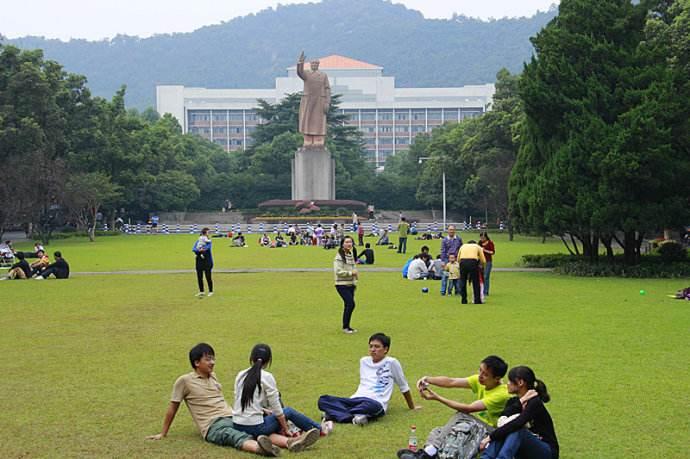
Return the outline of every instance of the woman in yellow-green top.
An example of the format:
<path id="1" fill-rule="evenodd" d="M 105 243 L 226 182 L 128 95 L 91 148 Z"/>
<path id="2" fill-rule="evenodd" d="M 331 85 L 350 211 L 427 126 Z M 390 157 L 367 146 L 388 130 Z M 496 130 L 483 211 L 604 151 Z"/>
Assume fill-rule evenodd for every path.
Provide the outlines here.
<path id="1" fill-rule="evenodd" d="M 335 257 L 334 264 L 335 288 L 343 300 L 344 304 L 344 308 L 342 322 L 342 328 L 344 333 L 351 334 L 357 331 L 351 327 L 350 323 L 352 314 L 355 307 L 355 302 L 354 298 L 358 273 L 356 266 L 356 261 L 354 251 L 354 241 L 352 237 L 346 236 L 341 240 L 340 247 Z"/>

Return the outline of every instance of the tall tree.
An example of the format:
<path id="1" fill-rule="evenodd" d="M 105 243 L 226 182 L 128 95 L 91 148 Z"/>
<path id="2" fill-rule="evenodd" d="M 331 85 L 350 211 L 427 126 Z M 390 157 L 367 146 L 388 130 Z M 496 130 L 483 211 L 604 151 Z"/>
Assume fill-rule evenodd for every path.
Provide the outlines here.
<path id="1" fill-rule="evenodd" d="M 673 120 L 679 112 L 661 64 L 665 54 L 659 49 L 651 53 L 644 52 L 644 30 L 649 4 L 634 5 L 626 0 L 599 2 L 591 0 L 565 0 L 560 3 L 559 15 L 533 39 L 536 55 L 526 67 L 522 78 L 521 89 L 526 118 L 521 147 L 511 180 L 511 204 L 520 227 L 571 236 L 570 250 L 578 253 L 577 242 L 581 244 L 583 254 L 593 259 L 597 258 L 599 241 L 610 241 L 622 233 L 626 262 L 633 263 L 639 259 L 641 243 L 646 234 L 678 220 L 685 213 L 675 204 L 687 199 L 687 178 L 687 149 L 675 149 L 669 135 L 674 125 L 684 124 Z"/>

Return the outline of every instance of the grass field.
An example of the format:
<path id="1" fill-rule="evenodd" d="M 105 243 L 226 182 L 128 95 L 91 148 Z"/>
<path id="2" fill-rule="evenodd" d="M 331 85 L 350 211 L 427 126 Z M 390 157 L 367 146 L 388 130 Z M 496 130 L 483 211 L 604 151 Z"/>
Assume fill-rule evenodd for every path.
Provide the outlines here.
<path id="1" fill-rule="evenodd" d="M 360 333 L 345 336 L 338 330 L 342 305 L 333 288 L 331 273 L 215 274 L 217 296 L 200 300 L 193 297 L 196 282 L 191 274 L 113 275 L 78 276 L 66 281 L 0 282 L 0 345 L 5 363 L 0 404 L 0 457 L 252 457 L 202 442 L 185 408 L 181 409 L 168 437 L 160 442 L 144 441 L 145 436 L 159 431 L 174 379 L 189 370 L 187 350 L 201 340 L 211 343 L 217 351 L 216 371 L 229 400 L 236 372 L 246 367 L 249 351 L 257 341 L 272 345 L 274 356 L 273 371 L 285 402 L 318 420 L 317 397 L 323 393 L 349 396 L 357 386 L 358 358 L 366 353 L 368 335 L 381 330 L 392 336 L 391 354 L 400 359 L 411 384 L 423 374 L 470 375 L 484 356 L 494 353 L 503 356 L 511 365 L 530 364 L 549 387 L 553 400 L 548 406 L 556 425 L 563 458 L 687 458 L 690 398 L 688 356 L 690 307 L 685 303 L 664 297 L 681 286 L 678 281 L 571 278 L 545 273 L 493 273 L 490 301 L 484 306 L 461 305 L 458 299 L 438 296 L 436 282 L 428 295 L 419 292 L 423 282 L 406 282 L 396 273 L 362 273 L 353 321 Z M 417 425 L 421 441 L 432 427 L 443 424 L 452 412 L 435 402 L 419 402 L 425 407 L 419 412 L 408 411 L 401 396 L 395 393 L 386 417 L 364 428 L 343 424 L 303 456 L 317 458 L 392 458 L 398 448 L 405 446 L 410 423 Z M 100 238 L 94 245 L 82 240 L 54 241 L 49 250 L 61 249 L 76 272 L 130 269 L 192 269 L 190 248 L 195 236 Z M 216 267 L 330 267 L 334 252 L 312 248 L 266 249 L 226 249 L 214 239 Z M 560 244 L 522 238 L 512 244 L 497 237 L 497 266 L 513 266 L 521 254 L 562 251 Z M 383 266 L 399 266 L 403 257 L 380 249 L 376 256 Z M 461 401 L 471 401 L 469 392 L 448 390 L 443 393 Z M 432 241 L 434 254 L 439 241 Z"/>
<path id="2" fill-rule="evenodd" d="M 100 271 L 182 269 L 193 269 L 192 246 L 198 235 L 157 235 L 101 237 L 93 244 L 83 237 L 53 241 L 47 248 L 51 256 L 54 250 L 60 250 L 77 271 Z M 307 247 L 293 247 L 277 249 L 262 248 L 257 246 L 257 235 L 248 237 L 248 248 L 232 248 L 228 238 L 213 238 L 215 268 L 285 268 L 330 267 L 334 256 L 334 251 Z M 515 241 L 509 242 L 507 234 L 492 235 L 496 245 L 497 255 L 493 267 L 515 267 L 523 254 L 564 253 L 566 249 L 559 240 L 549 239 L 543 245 L 540 238 L 517 236 Z M 374 246 L 376 239 L 371 237 L 364 240 L 371 243 L 376 255 L 376 266 L 391 267 L 402 267 L 406 259 L 392 250 Z M 434 257 L 439 253 L 440 240 L 422 241 L 409 238 L 407 253 L 409 258 L 424 245 L 429 246 Z M 479 240 L 478 233 L 464 231 L 461 235 L 464 241 Z M 32 243 L 17 244 L 18 250 L 31 250 Z M 391 240 L 397 242 L 394 236 Z"/>

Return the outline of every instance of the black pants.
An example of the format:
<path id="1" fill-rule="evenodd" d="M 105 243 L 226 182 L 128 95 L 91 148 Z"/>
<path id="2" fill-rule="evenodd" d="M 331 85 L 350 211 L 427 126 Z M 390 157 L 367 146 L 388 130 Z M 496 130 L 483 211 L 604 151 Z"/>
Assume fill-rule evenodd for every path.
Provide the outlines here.
<path id="1" fill-rule="evenodd" d="M 210 266 L 206 263 L 201 263 L 197 259 L 196 267 L 196 271 L 199 290 L 200 292 L 204 292 L 204 287 L 203 278 L 204 274 L 205 274 L 209 292 L 213 292 L 212 270 L 212 266 Z"/>
<path id="2" fill-rule="evenodd" d="M 467 303 L 467 283 L 468 277 L 471 282 L 473 287 L 474 301 L 475 304 L 481 304 L 481 298 L 478 267 L 479 265 L 479 261 L 475 259 L 460 259 L 460 292 L 463 303 Z"/>
<path id="3" fill-rule="evenodd" d="M 344 304 L 344 308 L 342 322 L 342 328 L 347 329 L 351 328 L 350 323 L 352 314 L 355 307 L 354 295 L 356 287 L 353 285 L 349 286 L 343 285 L 336 285 L 336 290 L 343 300 Z"/>

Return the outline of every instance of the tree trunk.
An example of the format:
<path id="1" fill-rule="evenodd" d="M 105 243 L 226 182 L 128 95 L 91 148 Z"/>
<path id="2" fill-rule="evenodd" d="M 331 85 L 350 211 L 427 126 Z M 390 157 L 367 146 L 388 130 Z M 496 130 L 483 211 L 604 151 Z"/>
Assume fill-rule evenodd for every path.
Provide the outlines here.
<path id="1" fill-rule="evenodd" d="M 609 234 L 606 234 L 601 236 L 601 241 L 604 246 L 606 249 L 606 256 L 608 261 L 613 261 L 614 257 L 614 253 L 613 251 L 612 244 L 613 236 Z"/>
<path id="2" fill-rule="evenodd" d="M 624 243 L 623 247 L 624 251 L 624 260 L 627 265 L 633 265 L 639 263 L 639 251 L 638 240 L 637 235 L 635 231 L 624 231 Z"/>
<path id="3" fill-rule="evenodd" d="M 90 242 L 94 242 L 95 240 L 95 232 L 97 223 L 96 218 L 96 216 L 98 212 L 98 206 L 93 206 L 92 208 L 91 223 L 89 226 L 88 230 L 88 234 Z"/>
<path id="4" fill-rule="evenodd" d="M 570 255 L 575 255 L 575 254 L 568 244 L 563 235 L 560 235 L 560 238 L 564 244 Z"/>
<path id="5" fill-rule="evenodd" d="M 575 239 L 575 235 L 573 233 L 569 233 L 570 237 L 572 243 L 574 248 L 575 254 L 579 256 L 580 254 L 577 243 Z"/>

